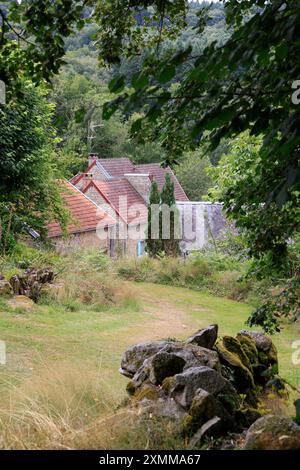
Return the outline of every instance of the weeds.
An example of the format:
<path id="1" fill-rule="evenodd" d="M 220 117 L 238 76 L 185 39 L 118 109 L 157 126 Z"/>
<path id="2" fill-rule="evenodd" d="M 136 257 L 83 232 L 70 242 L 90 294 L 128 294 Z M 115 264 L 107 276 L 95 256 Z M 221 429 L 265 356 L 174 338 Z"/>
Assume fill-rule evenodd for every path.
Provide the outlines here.
<path id="1" fill-rule="evenodd" d="M 246 269 L 244 264 L 233 259 L 229 256 L 215 253 L 198 253 L 191 256 L 186 260 L 179 258 L 167 258 L 155 259 L 147 257 L 136 259 L 124 258 L 116 262 L 117 270 L 119 276 L 126 279 L 140 282 L 143 281 L 190 288 L 208 292 L 218 296 L 223 296 L 235 300 L 247 300 L 251 296 L 255 298 L 253 291 L 253 281 L 244 277 Z"/>

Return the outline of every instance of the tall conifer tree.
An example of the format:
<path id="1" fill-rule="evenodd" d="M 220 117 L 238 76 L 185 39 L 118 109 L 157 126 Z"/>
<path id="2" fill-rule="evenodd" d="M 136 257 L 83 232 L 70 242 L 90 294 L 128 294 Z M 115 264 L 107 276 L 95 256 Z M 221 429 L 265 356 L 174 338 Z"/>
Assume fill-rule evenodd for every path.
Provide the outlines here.
<path id="1" fill-rule="evenodd" d="M 174 192 L 174 184 L 169 173 L 167 173 L 165 177 L 165 183 L 162 190 L 161 195 L 161 205 L 169 206 L 170 210 L 170 218 L 164 221 L 164 217 L 162 217 L 162 224 L 169 223 L 170 227 L 165 231 L 169 238 L 163 238 L 164 227 L 162 225 L 162 249 L 166 255 L 174 257 L 179 256 L 180 252 L 179 241 L 181 241 L 177 238 L 178 234 L 176 229 L 177 227 L 178 215 L 179 217 L 178 210 L 176 204 Z"/>
<path id="2" fill-rule="evenodd" d="M 156 257 L 161 250 L 161 237 L 160 214 L 159 208 L 160 204 L 160 195 L 158 189 L 157 182 L 154 180 L 151 185 L 149 201 L 148 214 L 147 240 L 147 245 L 146 249 L 150 257 Z M 155 226 L 158 230 L 158 234 L 153 234 Z M 158 236 L 158 238 L 154 238 L 154 235 Z"/>

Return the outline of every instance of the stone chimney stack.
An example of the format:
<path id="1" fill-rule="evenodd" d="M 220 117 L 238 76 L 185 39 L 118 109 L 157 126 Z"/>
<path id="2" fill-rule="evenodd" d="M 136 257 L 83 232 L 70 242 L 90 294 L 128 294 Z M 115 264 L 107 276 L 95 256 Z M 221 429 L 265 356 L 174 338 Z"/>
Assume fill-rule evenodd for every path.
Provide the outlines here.
<path id="1" fill-rule="evenodd" d="M 145 174 L 139 173 L 126 173 L 128 174 L 124 174 L 124 176 L 131 184 L 147 203 L 149 202 L 149 198 L 151 183 L 152 177 L 153 176 L 148 173 L 143 173 Z"/>
<path id="2" fill-rule="evenodd" d="M 98 159 L 99 157 L 100 156 L 96 153 L 90 153 L 88 159 L 88 165 L 90 166 L 93 162 L 93 161 Z"/>

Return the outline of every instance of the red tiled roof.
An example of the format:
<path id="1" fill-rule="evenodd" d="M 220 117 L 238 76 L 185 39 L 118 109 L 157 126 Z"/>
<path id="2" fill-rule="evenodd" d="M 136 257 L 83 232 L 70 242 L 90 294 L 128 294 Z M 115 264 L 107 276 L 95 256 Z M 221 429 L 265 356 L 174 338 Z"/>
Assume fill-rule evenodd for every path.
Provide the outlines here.
<path id="1" fill-rule="evenodd" d="M 134 172 L 134 168 L 135 168 L 134 164 L 131 162 L 129 158 L 125 157 L 120 157 L 122 158 L 109 158 L 105 159 L 103 158 L 99 158 L 98 161 L 104 168 L 109 174 L 110 176 L 119 178 L 124 176 L 124 174 Z"/>
<path id="2" fill-rule="evenodd" d="M 179 201 L 187 201 L 189 200 L 184 191 L 173 172 L 170 168 L 163 168 L 159 163 L 155 163 L 135 165 L 131 162 L 129 158 L 115 158 L 103 159 L 99 158 L 98 161 L 104 168 L 108 172 L 111 177 L 123 177 L 127 173 L 148 173 L 152 175 L 157 182 L 159 190 L 161 190 L 164 184 L 165 180 L 165 176 L 167 172 L 171 175 L 174 186 L 175 199 Z"/>
<path id="3" fill-rule="evenodd" d="M 82 177 L 83 175 L 83 173 L 78 173 L 72 177 L 69 181 L 72 185 L 76 185 Z"/>
<path id="4" fill-rule="evenodd" d="M 100 210 L 96 204 L 95 204 L 81 192 L 68 182 L 60 182 L 63 187 L 61 195 L 67 209 L 69 210 L 72 222 L 67 227 L 68 234 L 72 234 L 96 230 L 97 227 L 102 227 L 113 225 L 115 224 L 115 220 L 109 215 L 103 211 Z M 48 234 L 49 237 L 56 237 L 62 235 L 62 231 L 58 222 L 55 221 L 47 224 Z"/>
<path id="5" fill-rule="evenodd" d="M 141 196 L 129 182 L 126 178 L 121 178 L 119 179 L 114 179 L 102 181 L 95 180 L 91 181 L 83 191 L 86 192 L 92 184 L 104 198 L 112 207 L 117 214 L 127 223 L 144 223 L 147 219 L 147 206 L 144 200 Z M 139 205 L 139 207 L 135 209 L 133 205 Z"/>
<path id="6" fill-rule="evenodd" d="M 78 173 L 70 179 L 70 183 L 74 185 L 76 185 L 86 173 L 88 173 L 92 167 L 96 164 L 96 159 L 82 172 Z"/>
<path id="7" fill-rule="evenodd" d="M 135 173 L 147 173 L 152 174 L 157 183 L 159 191 L 161 191 L 163 186 L 165 182 L 165 177 L 166 173 L 169 173 L 174 184 L 174 193 L 176 201 L 189 201 L 189 200 L 184 191 L 173 172 L 169 167 L 165 168 L 161 167 L 159 163 L 145 164 L 135 165 Z"/>

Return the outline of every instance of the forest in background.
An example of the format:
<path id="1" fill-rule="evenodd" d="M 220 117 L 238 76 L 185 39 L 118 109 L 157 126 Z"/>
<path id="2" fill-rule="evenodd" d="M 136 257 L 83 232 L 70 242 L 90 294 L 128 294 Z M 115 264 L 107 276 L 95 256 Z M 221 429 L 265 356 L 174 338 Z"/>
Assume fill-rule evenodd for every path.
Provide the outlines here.
<path id="1" fill-rule="evenodd" d="M 103 104 L 111 98 L 108 89 L 108 83 L 117 73 L 123 73 L 129 77 L 138 70 L 144 57 L 132 58 L 123 57 L 119 66 L 99 67 L 97 48 L 93 39 L 98 27 L 93 22 L 85 26 L 76 36 L 67 38 L 65 42 L 66 54 L 65 65 L 53 82 L 53 90 L 49 97 L 50 101 L 55 103 L 54 122 L 60 140 L 57 145 L 59 170 L 61 175 L 68 178 L 85 168 L 88 153 L 97 153 L 103 158 L 128 157 L 136 163 L 162 162 L 166 159 L 165 150 L 156 142 L 139 143 L 130 133 L 130 124 L 140 116 L 137 112 L 129 121 L 117 112 L 108 122 L 102 118 Z M 225 20 L 223 5 L 217 3 L 211 6 L 210 13 L 211 18 L 200 38 L 197 34 L 198 14 L 200 9 L 209 6 L 208 2 L 190 3 L 186 26 L 179 38 L 163 40 L 161 55 L 192 45 L 196 55 L 202 52 L 207 45 L 216 40 L 221 44 L 230 36 Z M 173 168 L 188 196 L 192 200 L 201 200 L 213 182 L 205 168 L 217 164 L 221 154 L 228 149 L 228 143 L 223 143 L 215 152 L 208 152 L 204 149 L 185 153 Z M 183 70 L 179 70 L 173 81 L 175 83 L 180 80 Z"/>
<path id="2" fill-rule="evenodd" d="M 267 278 L 272 285 L 279 286 L 279 295 L 268 299 L 252 320 L 271 330 L 277 322 L 273 312 L 283 311 L 284 315 L 299 316 L 299 177 L 299 139 L 297 135 L 298 109 L 291 103 L 291 89 L 281 81 L 297 75 L 297 42 L 286 42 L 286 36 L 293 38 L 298 19 L 296 2 L 291 2 L 285 11 L 277 2 L 268 4 L 263 11 L 258 0 L 240 4 L 229 0 L 225 8 L 220 4 L 177 2 L 164 5 L 170 14 L 164 27 L 157 28 L 166 11 L 155 1 L 146 7 L 143 0 L 130 10 L 131 20 L 121 14 L 119 3 L 87 2 L 97 8 L 83 6 L 81 2 L 63 0 L 46 10 L 33 0 L 28 0 L 20 5 L 10 2 L 0 2 L 2 23 L 0 75 L 7 83 L 7 105 L 0 107 L 1 129 L 0 181 L 1 237 L 1 253 L 6 254 L 13 252 L 18 236 L 30 226 L 46 237 L 45 221 L 56 219 L 65 227 L 69 216 L 62 205 L 56 179 L 73 175 L 84 167 L 88 152 L 98 153 L 103 157 L 127 156 L 136 162 L 159 162 L 171 164 L 190 199 L 211 199 L 223 202 L 226 215 L 234 220 L 239 230 L 239 254 L 254 261 L 248 276 Z M 147 97 L 152 83 L 156 83 L 154 96 Z M 131 36 L 130 23 L 133 19 L 138 24 Z M 120 28 L 120 34 L 112 38 L 116 28 Z M 277 103 L 272 99 L 273 87 Z M 27 27 L 17 27 L 24 21 Z"/>
<path id="3" fill-rule="evenodd" d="M 299 38 L 300 16 L 298 0 L 228 0 L 214 4 L 176 0 L 26 0 L 0 2 L 0 321 L 3 341 L 8 345 L 8 362 L 1 371 L 0 448 L 27 449 L 120 448 L 192 448 L 194 436 L 199 438 L 195 448 L 247 449 L 247 437 L 254 427 L 255 449 L 300 448 L 300 433 L 299 383 L 300 285 L 300 84 Z M 172 166 L 190 199 L 222 201 L 224 214 L 236 226 L 197 252 L 180 255 L 177 243 L 148 243 L 148 256 L 111 258 L 97 248 L 68 250 L 68 237 L 61 239 L 65 253 L 59 252 L 49 239 L 46 228 L 48 220 L 58 220 L 66 236 L 70 219 L 61 197 L 59 178 L 68 178 L 84 168 L 89 151 L 108 158 L 127 156 L 135 162 L 155 162 Z M 169 397 L 179 398 L 181 387 L 173 389 L 175 377 L 193 372 L 182 395 L 187 397 L 189 384 L 194 384 L 194 359 L 203 348 L 221 361 L 213 366 L 204 355 L 204 365 L 229 383 L 228 393 L 198 397 L 198 384 L 206 392 L 204 381 L 196 384 L 192 403 L 177 402 L 189 411 L 182 428 L 165 421 L 170 409 L 156 420 L 151 410 L 145 421 L 138 403 L 148 397 L 153 403 L 169 405 Z M 207 318 L 212 324 L 192 337 L 199 348 L 188 366 L 167 352 L 162 362 L 149 351 L 151 363 L 136 364 L 133 379 L 127 386 L 127 400 L 118 372 L 122 351 L 136 343 L 167 337 L 171 352 L 177 338 L 186 340 L 187 351 L 193 346 L 185 333 L 207 326 Z M 161 195 L 151 187 L 152 201 L 174 203 L 174 191 L 168 177 Z M 235 433 L 218 438 L 218 419 L 227 433 L 227 418 L 219 404 L 227 409 Z M 261 419 L 274 421 L 274 427 L 256 431 Z M 203 332 L 213 334 L 208 344 L 201 344 Z M 203 427 L 209 431 L 212 423 L 212 436 L 203 442 Z M 164 363 L 164 376 L 154 376 Z M 261 330 L 275 337 L 273 341 L 261 334 Z M 250 329 L 243 339 L 245 323 Z M 38 235 L 34 243 L 29 235 Z"/>

